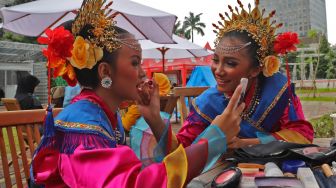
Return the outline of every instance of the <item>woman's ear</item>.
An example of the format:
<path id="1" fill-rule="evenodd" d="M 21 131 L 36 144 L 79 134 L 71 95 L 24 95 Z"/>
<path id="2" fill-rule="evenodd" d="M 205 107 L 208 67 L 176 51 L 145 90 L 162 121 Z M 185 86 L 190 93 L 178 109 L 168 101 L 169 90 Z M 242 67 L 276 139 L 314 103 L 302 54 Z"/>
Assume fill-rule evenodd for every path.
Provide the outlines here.
<path id="1" fill-rule="evenodd" d="M 250 78 L 254 78 L 258 76 L 262 70 L 262 67 L 258 66 L 256 67 L 252 67 L 254 68 L 250 69 L 248 78 L 249 77 Z"/>
<path id="2" fill-rule="evenodd" d="M 100 80 L 104 79 L 103 78 L 108 76 L 108 77 L 112 78 L 112 70 L 111 66 L 107 63 L 105 62 L 103 62 L 99 64 L 98 67 L 98 75 Z"/>

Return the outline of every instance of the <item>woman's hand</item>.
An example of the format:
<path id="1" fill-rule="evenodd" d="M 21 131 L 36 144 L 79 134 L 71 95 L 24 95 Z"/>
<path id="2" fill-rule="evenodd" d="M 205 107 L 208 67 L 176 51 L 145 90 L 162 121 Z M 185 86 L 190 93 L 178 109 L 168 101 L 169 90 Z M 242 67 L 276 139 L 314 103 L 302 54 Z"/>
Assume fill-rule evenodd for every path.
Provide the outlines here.
<path id="1" fill-rule="evenodd" d="M 228 145 L 235 136 L 239 133 L 240 129 L 240 125 L 241 119 L 240 114 L 243 112 L 245 105 L 244 103 L 240 104 L 239 106 L 235 108 L 235 104 L 238 102 L 242 89 L 240 84 L 236 89 L 227 106 L 223 112 L 223 113 L 217 116 L 212 122 L 213 125 L 217 125 L 223 131 L 226 136 L 227 141 Z"/>
<path id="2" fill-rule="evenodd" d="M 138 89 L 139 96 L 140 98 L 137 102 L 140 111 L 146 121 L 149 120 L 149 121 L 154 119 L 152 118 L 160 118 L 160 101 L 159 90 L 158 86 L 154 81 L 150 80 L 151 81 L 144 82 Z"/>
<path id="3" fill-rule="evenodd" d="M 260 142 L 258 138 L 248 138 L 244 139 L 236 137 L 234 137 L 228 144 L 228 148 L 233 149 L 245 147 L 253 145 L 260 144 Z"/>
<path id="4" fill-rule="evenodd" d="M 140 111 L 142 115 L 150 127 L 158 143 L 161 138 L 162 135 L 165 128 L 165 124 L 160 115 L 160 102 L 159 89 L 157 84 L 153 81 L 152 82 L 152 86 L 144 87 L 142 87 L 146 89 L 142 90 L 139 90 L 139 94 L 140 98 L 137 102 Z"/>

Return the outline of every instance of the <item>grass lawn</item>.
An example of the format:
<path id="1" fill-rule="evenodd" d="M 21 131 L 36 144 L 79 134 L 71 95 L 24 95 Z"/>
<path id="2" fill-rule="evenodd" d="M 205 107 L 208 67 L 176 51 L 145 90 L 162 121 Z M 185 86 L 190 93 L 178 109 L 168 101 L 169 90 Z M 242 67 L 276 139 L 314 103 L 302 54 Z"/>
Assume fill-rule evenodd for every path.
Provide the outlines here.
<path id="1" fill-rule="evenodd" d="M 327 115 L 325 115 L 319 118 L 314 119 L 310 120 L 314 128 L 315 135 L 313 136 L 316 138 L 327 138 L 334 137 L 334 128 L 333 121 L 329 114 Z"/>
<path id="2" fill-rule="evenodd" d="M 319 93 L 325 93 L 336 92 L 336 88 L 318 88 L 316 92 Z M 309 93 L 313 93 L 313 90 L 311 89 L 299 89 L 299 88 L 295 90 L 296 93 L 301 94 Z"/>
<path id="3" fill-rule="evenodd" d="M 316 98 L 310 97 L 300 97 L 300 100 L 303 101 L 314 101 L 329 102 L 336 102 L 336 97 L 326 96 L 321 96 L 317 97 L 314 97 Z"/>
<path id="4" fill-rule="evenodd" d="M 10 153 L 10 147 L 8 137 L 7 131 L 6 129 L 2 129 L 4 138 L 5 145 L 7 153 Z M 12 128 L 12 130 L 14 138 L 15 146 L 17 151 L 21 150 L 20 149 L 19 144 L 17 133 L 17 132 L 16 128 Z"/>

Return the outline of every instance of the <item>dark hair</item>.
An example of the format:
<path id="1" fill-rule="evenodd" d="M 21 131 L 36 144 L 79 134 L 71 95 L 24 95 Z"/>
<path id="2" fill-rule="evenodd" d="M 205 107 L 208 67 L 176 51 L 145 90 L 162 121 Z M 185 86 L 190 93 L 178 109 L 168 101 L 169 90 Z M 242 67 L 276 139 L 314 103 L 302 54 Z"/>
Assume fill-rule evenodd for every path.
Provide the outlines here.
<path id="1" fill-rule="evenodd" d="M 94 89 L 99 85 L 98 68 L 98 67 L 101 62 L 105 62 L 109 64 L 114 68 L 115 68 L 116 61 L 118 56 L 118 50 L 111 52 L 107 51 L 104 47 L 103 52 L 103 56 L 101 60 L 91 69 L 83 68 L 85 69 L 79 69 L 75 67 L 74 68 L 76 75 L 76 77 L 80 85 L 85 87 L 89 87 Z M 91 25 L 87 25 L 83 27 L 79 33 L 79 35 L 86 39 L 90 37 L 93 37 L 90 31 L 93 27 Z M 130 34 L 129 32 L 123 29 L 116 26 L 113 27 L 115 27 L 115 31 L 121 36 L 124 34 Z M 71 31 L 73 20 L 66 22 L 62 24 L 64 28 Z"/>
<path id="2" fill-rule="evenodd" d="M 5 93 L 3 89 L 1 87 L 0 89 L 0 99 L 5 97 Z"/>
<path id="3" fill-rule="evenodd" d="M 28 76 L 24 76 L 18 79 L 16 94 L 23 93 L 33 93 L 35 88 L 40 82 L 38 78 L 32 75 L 26 75 Z"/>
<path id="4" fill-rule="evenodd" d="M 251 42 L 251 45 L 250 45 L 245 48 L 247 51 L 248 56 L 252 59 L 253 66 L 257 66 L 256 67 L 260 65 L 260 63 L 258 59 L 258 55 L 257 52 L 260 47 L 258 43 L 255 42 L 255 41 L 250 35 L 247 31 L 240 31 L 234 30 L 227 33 L 222 37 L 225 38 L 235 38 L 245 43 Z"/>

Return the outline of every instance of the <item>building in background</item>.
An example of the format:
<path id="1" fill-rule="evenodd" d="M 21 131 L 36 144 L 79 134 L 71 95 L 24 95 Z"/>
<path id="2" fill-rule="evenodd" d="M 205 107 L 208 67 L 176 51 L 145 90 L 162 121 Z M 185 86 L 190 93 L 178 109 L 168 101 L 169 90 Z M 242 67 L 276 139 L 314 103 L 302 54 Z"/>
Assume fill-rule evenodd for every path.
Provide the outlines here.
<path id="1" fill-rule="evenodd" d="M 276 10 L 276 14 L 274 18 L 278 23 L 283 23 L 283 27 L 277 30 L 280 32 L 292 31 L 298 33 L 301 39 L 307 38 L 308 32 L 309 30 L 314 29 L 317 31 L 322 33 L 327 36 L 327 28 L 326 9 L 326 5 L 325 0 L 260 0 L 260 7 L 261 9 L 265 8 L 267 15 L 271 10 Z"/>

